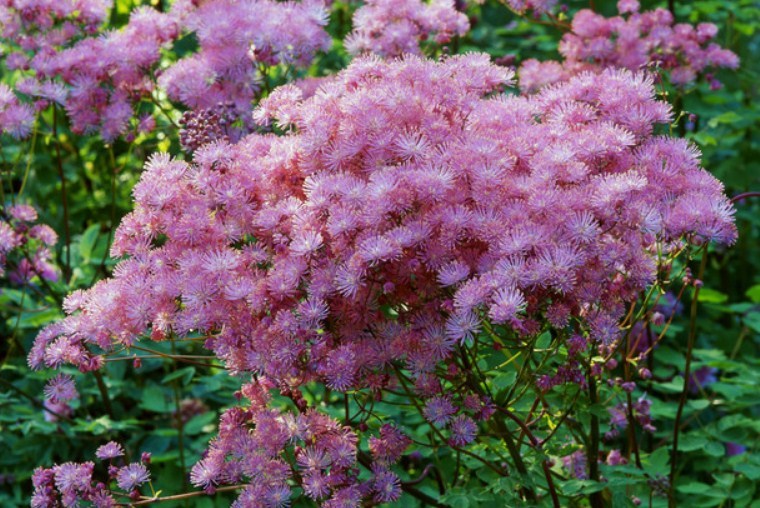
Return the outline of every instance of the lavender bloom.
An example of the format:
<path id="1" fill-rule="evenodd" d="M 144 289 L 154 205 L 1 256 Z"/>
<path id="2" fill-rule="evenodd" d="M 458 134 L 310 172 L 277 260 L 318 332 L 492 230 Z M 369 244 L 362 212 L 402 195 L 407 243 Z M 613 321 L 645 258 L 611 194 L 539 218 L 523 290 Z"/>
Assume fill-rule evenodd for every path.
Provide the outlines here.
<path id="1" fill-rule="evenodd" d="M 98 459 L 105 460 L 116 458 L 124 455 L 124 451 L 121 445 L 113 441 L 112 441 L 101 446 L 97 449 L 95 454 Z"/>
<path id="2" fill-rule="evenodd" d="M 610 451 L 606 459 L 606 463 L 611 466 L 628 464 L 626 458 L 622 456 L 621 451 L 616 449 Z"/>
<path id="3" fill-rule="evenodd" d="M 50 380 L 44 390 L 45 397 L 52 403 L 61 404 L 72 400 L 79 397 L 72 377 L 65 374 L 60 374 Z"/>
<path id="4" fill-rule="evenodd" d="M 401 455 L 411 443 L 411 439 L 405 435 L 402 431 L 391 425 L 385 424 L 380 429 L 380 437 L 371 436 L 369 440 L 369 448 L 375 461 L 386 465 L 394 463 L 401 457 Z"/>
<path id="5" fill-rule="evenodd" d="M 576 452 L 562 458 L 563 465 L 574 477 L 580 480 L 584 480 L 588 479 L 587 466 L 587 458 L 586 453 L 582 450 L 577 450 Z"/>
<path id="6" fill-rule="evenodd" d="M 150 481 L 150 474 L 146 467 L 140 463 L 133 463 L 119 469 L 116 478 L 117 483 L 120 488 L 125 491 L 131 491 L 146 482 Z"/>
<path id="7" fill-rule="evenodd" d="M 30 133 L 35 117 L 35 113 L 28 105 L 21 103 L 8 86 L 0 82 L 0 133 L 7 133 L 17 139 L 26 137 Z"/>
<path id="8" fill-rule="evenodd" d="M 372 481 L 372 485 L 374 493 L 374 501 L 381 503 L 387 503 L 397 501 L 402 492 L 399 477 L 394 473 L 385 469 L 378 469 L 374 471 L 374 477 Z"/>
<path id="9" fill-rule="evenodd" d="M 726 457 L 730 457 L 743 454 L 747 451 L 747 447 L 738 443 L 732 442 L 724 442 L 725 449 L 725 453 Z"/>
<path id="10" fill-rule="evenodd" d="M 691 394 L 697 394 L 699 391 L 718 381 L 717 375 L 718 369 L 708 366 L 703 366 L 693 372 L 692 373 L 688 381 L 688 389 Z"/>
<path id="11" fill-rule="evenodd" d="M 478 427 L 474 420 L 468 416 L 464 415 L 459 415 L 450 423 L 449 428 L 451 435 L 449 441 L 455 446 L 464 446 L 475 440 L 478 432 Z"/>
<path id="12" fill-rule="evenodd" d="M 369 0 L 354 13 L 353 22 L 354 29 L 347 37 L 345 43 L 347 49 L 354 54 L 370 52 L 386 57 L 396 57 L 406 54 L 420 54 L 420 42 L 430 39 L 440 44 L 448 42 L 452 37 L 465 34 L 469 29 L 469 20 L 465 14 L 457 11 L 453 0 L 431 0 L 427 2 L 423 0 Z"/>
<path id="13" fill-rule="evenodd" d="M 448 397 L 440 396 L 429 400 L 426 404 L 423 413 L 426 419 L 437 426 L 442 426 L 449 422 L 452 416 L 456 413 L 456 409 L 453 405 Z"/>

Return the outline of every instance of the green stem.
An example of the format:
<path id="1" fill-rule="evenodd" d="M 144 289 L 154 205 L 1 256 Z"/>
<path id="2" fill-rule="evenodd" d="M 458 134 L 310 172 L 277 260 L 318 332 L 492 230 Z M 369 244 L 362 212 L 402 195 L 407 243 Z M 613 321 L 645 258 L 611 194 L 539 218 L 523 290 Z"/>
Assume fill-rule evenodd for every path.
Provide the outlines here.
<path id="1" fill-rule="evenodd" d="M 679 403 L 674 424 L 673 439 L 671 458 L 670 483 L 668 497 L 668 504 L 669 508 L 676 508 L 675 489 L 675 483 L 677 467 L 677 455 L 680 427 L 680 423 L 688 394 L 691 369 L 692 353 L 694 346 L 696 335 L 696 323 L 698 303 L 698 298 L 701 285 L 701 280 L 704 274 L 706 267 L 708 255 L 706 247 L 702 254 L 698 277 L 699 283 L 695 284 L 692 299 L 690 311 L 690 324 L 686 354 L 686 361 L 684 369 L 684 384 L 680 396 Z"/>
<path id="2" fill-rule="evenodd" d="M 591 431 L 587 461 L 588 459 L 590 478 L 595 482 L 600 482 L 600 475 L 598 462 L 599 446 L 599 418 L 595 411 L 591 411 Z M 596 382 L 594 377 L 591 373 L 588 378 L 589 393 L 591 404 L 595 406 L 598 402 L 598 396 Z M 590 495 L 590 500 L 592 508 L 602 508 L 604 505 L 601 492 L 595 492 Z"/>

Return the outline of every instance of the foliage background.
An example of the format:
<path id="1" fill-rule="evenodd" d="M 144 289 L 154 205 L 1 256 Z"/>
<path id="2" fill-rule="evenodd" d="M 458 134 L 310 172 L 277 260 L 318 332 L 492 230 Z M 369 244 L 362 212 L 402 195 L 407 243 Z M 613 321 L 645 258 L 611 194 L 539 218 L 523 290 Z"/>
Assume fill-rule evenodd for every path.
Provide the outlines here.
<path id="1" fill-rule="evenodd" d="M 134 351 L 122 361 L 109 362 L 104 379 L 106 400 L 94 376 L 73 372 L 82 395 L 71 421 L 48 422 L 42 409 L 41 392 L 50 372 L 30 372 L 24 359 L 39 328 L 61 317 L 60 299 L 72 290 L 87 287 L 108 274 L 115 263 L 107 255 L 114 227 L 131 206 L 130 194 L 148 154 L 158 150 L 181 154 L 175 130 L 167 117 L 160 118 L 157 130 L 130 143 L 119 141 L 107 146 L 99 138 L 74 136 L 59 115 L 48 110 L 40 119 L 33 137 L 21 143 L 5 137 L 1 139 L 3 201 L 19 200 L 38 204 L 42 222 L 50 224 L 61 236 L 56 258 L 65 277 L 49 287 L 3 288 L 0 297 L 0 506 L 28 506 L 33 468 L 58 462 L 91 460 L 95 448 L 111 439 L 121 441 L 134 453 L 152 451 L 154 487 L 168 494 L 188 490 L 186 471 L 198 460 L 215 428 L 220 411 L 232 403 L 241 381 L 215 366 L 161 360 L 160 353 L 203 354 L 199 345 L 191 341 L 154 346 L 158 351 Z M 760 506 L 760 354 L 760 200 L 752 198 L 737 202 L 739 240 L 733 248 L 711 251 L 696 313 L 697 337 L 694 368 L 717 368 L 717 381 L 702 388 L 688 400 L 683 419 L 677 493 L 693 507 Z M 760 4 L 756 0 L 674 2 L 678 21 L 718 23 L 719 43 L 740 55 L 741 69 L 719 75 L 725 87 L 715 92 L 701 82 L 683 94 L 671 89 L 663 92 L 684 111 L 674 129 L 701 147 L 704 166 L 725 183 L 729 197 L 760 188 Z M 648 384 L 647 397 L 653 401 L 652 415 L 658 431 L 643 443 L 642 461 L 649 473 L 667 475 L 676 401 L 683 385 L 684 355 L 691 303 L 688 294 L 683 298 L 686 311 L 675 320 L 651 364 L 656 382 Z M 468 7 L 474 29 L 459 43 L 459 51 L 485 51 L 496 57 L 514 55 L 518 62 L 529 58 L 554 59 L 561 32 L 510 12 L 504 5 L 491 1 Z M 498 478 L 466 457 L 432 457 L 450 485 L 442 501 L 453 507 L 499 506 L 514 495 L 516 478 Z M 651 484 L 631 465 L 603 469 L 607 484 L 568 479 L 560 484 L 564 502 L 574 506 L 573 496 L 605 488 L 604 496 L 615 506 L 629 506 L 633 494 L 655 507 L 666 504 L 665 498 L 651 497 Z M 318 58 L 307 74 L 318 77 L 343 67 L 349 59 L 340 42 L 349 30 L 355 3 L 335 2 L 329 28 L 335 39 L 332 51 Z M 389 419 L 417 426 L 421 440 L 430 428 L 419 416 L 409 414 L 389 399 L 381 407 Z M 493 380 L 494 390 L 509 390 L 519 374 L 514 364 L 507 363 Z M 146 1 L 116 0 L 111 26 L 124 25 L 132 8 Z M 221 494 L 211 498 L 194 498 L 187 506 L 228 506 L 232 497 Z M 192 38 L 184 38 L 164 55 L 167 63 L 193 48 Z M 575 398 L 572 388 L 547 395 L 560 408 Z M 589 406 L 577 408 L 578 424 L 596 410 L 604 421 L 606 410 Z M 594 9 L 609 16 L 615 13 L 615 1 L 595 1 Z M 725 442 L 745 445 L 747 452 L 731 457 L 726 455 Z M 514 402 L 517 411 L 528 411 L 533 401 L 529 394 Z M 560 456 L 572 452 L 559 438 L 549 453 Z M 331 395 L 314 388 L 309 401 L 329 400 Z M 420 486 L 423 491 L 437 496 L 437 486 L 431 479 Z M 481 360 L 490 367 L 505 360 L 496 353 Z M 589 6 L 587 1 L 569 1 L 569 12 Z M 476 474 L 458 477 L 459 460 Z M 69 205 L 68 220 L 64 217 L 62 175 Z M 131 356 L 148 354 L 139 368 L 133 368 Z M 164 102 L 173 123 L 182 113 Z M 274 84 L 282 81 L 277 68 L 267 77 Z M 400 506 L 413 506 L 417 501 L 403 497 Z M 542 476 L 539 468 L 521 481 Z M 665 2 L 642 2 L 645 9 Z M 3 82 L 14 78 L 1 69 Z"/>

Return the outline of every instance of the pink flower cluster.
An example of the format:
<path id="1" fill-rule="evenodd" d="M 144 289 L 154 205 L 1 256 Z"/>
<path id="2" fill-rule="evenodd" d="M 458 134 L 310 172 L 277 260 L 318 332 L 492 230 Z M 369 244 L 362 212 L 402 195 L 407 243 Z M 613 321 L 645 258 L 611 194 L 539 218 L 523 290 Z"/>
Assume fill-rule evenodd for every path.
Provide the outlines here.
<path id="1" fill-rule="evenodd" d="M 523 13 L 530 10 L 537 14 L 547 13 L 558 3 L 557 0 L 505 0 L 507 5 L 512 9 L 520 13 Z"/>
<path id="2" fill-rule="evenodd" d="M 332 41 L 324 29 L 328 12 L 320 0 L 306 0 L 300 3 L 263 0 L 234 1 L 230 0 L 177 1 L 168 15 L 146 7 L 134 9 L 127 25 L 121 29 L 98 34 L 97 28 L 107 15 L 111 3 L 103 0 L 81 0 L 20 2 L 7 0 L 8 6 L 0 6 L 0 21 L 6 21 L 2 37 L 15 47 L 6 60 L 9 68 L 30 71 L 29 76 L 17 84 L 18 91 L 36 99 L 35 107 L 42 109 L 52 102 L 65 106 L 74 133 L 85 134 L 97 132 L 108 142 L 132 130 L 150 131 L 156 123 L 150 115 L 137 119 L 136 108 L 141 101 L 150 101 L 157 83 L 166 88 L 169 97 L 193 108 L 208 108 L 231 101 L 241 115 L 250 113 L 258 85 L 258 65 L 292 64 L 308 65 L 317 51 L 329 49 Z M 4 129 L 19 138 L 28 133 L 33 114 L 31 109 L 12 101 L 12 95 L 0 88 L 0 114 Z M 181 60 L 162 72 L 156 69 L 163 49 L 183 32 L 195 32 L 200 44 L 200 52 Z"/>
<path id="3" fill-rule="evenodd" d="M 345 39 L 345 45 L 349 52 L 356 54 L 370 52 L 385 57 L 393 57 L 405 54 L 420 54 L 420 42 L 430 39 L 439 44 L 444 44 L 450 41 L 452 37 L 464 35 L 469 29 L 469 20 L 464 13 L 457 11 L 453 0 L 386 0 L 369 0 L 354 13 L 353 21 L 354 31 Z"/>
<path id="4" fill-rule="evenodd" d="M 0 4 L 0 37 L 16 44 L 23 51 L 9 54 L 5 62 L 10 69 L 24 68 L 29 63 L 25 52 L 38 52 L 65 45 L 69 41 L 84 34 L 93 34 L 107 17 L 112 5 L 112 0 L 3 0 Z"/>
<path id="5" fill-rule="evenodd" d="M 52 228 L 44 224 L 35 224 L 38 218 L 36 210 L 28 205 L 11 205 L 0 210 L 0 277 L 7 276 L 12 284 L 27 284 L 35 277 L 54 282 L 58 277 L 58 270 L 52 262 L 52 254 L 49 248 L 57 244 L 57 235 Z"/>
<path id="6" fill-rule="evenodd" d="M 472 54 L 435 63 L 414 57 L 390 62 L 361 57 L 318 94 L 304 102 L 295 86 L 280 87 L 256 111 L 259 122 L 271 117 L 294 128 L 283 136 L 253 134 L 233 146 L 219 141 L 197 150 L 192 164 L 156 154 L 134 190 L 136 209 L 121 222 L 112 253 L 126 256 L 113 275 L 86 292 L 74 292 L 64 304 L 69 317 L 43 330 L 29 357 L 34 368 L 72 363 L 87 371 L 101 363 L 83 347 L 88 342 L 109 350 L 114 342 L 129 345 L 151 327 L 153 339 L 200 330 L 211 335 L 205 344 L 234 371 L 264 373 L 278 384 L 294 385 L 318 378 L 335 390 L 387 386 L 390 362 L 403 360 L 432 396 L 437 384 L 428 382 L 437 363 L 447 358 L 457 343 L 473 339 L 485 320 L 512 328 L 519 335 L 532 336 L 549 317 L 554 328 L 565 328 L 574 317 L 595 344 L 611 344 L 619 338 L 618 321 L 625 305 L 654 280 L 658 243 L 689 239 L 732 242 L 736 236 L 731 207 L 718 181 L 699 167 L 698 151 L 685 141 L 651 134 L 654 124 L 669 121 L 669 106 L 654 100 L 653 83 L 642 75 L 616 70 L 578 76 L 531 97 L 485 96 L 509 83 L 509 71 L 490 64 L 487 55 Z"/>
<path id="7" fill-rule="evenodd" d="M 559 48 L 564 62 L 528 60 L 520 67 L 520 88 L 526 92 L 533 92 L 548 84 L 560 81 L 584 71 L 615 67 L 636 70 L 647 68 L 651 70 L 662 69 L 669 71 L 670 82 L 676 85 L 685 85 L 694 81 L 709 68 L 738 68 L 739 58 L 732 52 L 721 47 L 713 41 L 717 34 L 717 27 L 711 23 L 701 23 L 695 27 L 684 23 L 675 24 L 671 12 L 661 8 L 645 12 L 639 12 L 640 6 L 636 0 L 620 0 L 617 5 L 620 15 L 608 18 L 587 9 L 579 11 L 573 18 L 571 31 L 562 38 Z M 706 74 L 714 88 L 721 85 L 710 75 Z"/>
<path id="8" fill-rule="evenodd" d="M 358 506 L 363 498 L 373 497 L 378 502 L 395 501 L 401 493 L 398 476 L 389 469 L 398 459 L 411 441 L 389 424 L 381 429 L 379 437 L 371 438 L 369 446 L 374 460 L 372 480 L 362 481 L 358 479 L 357 457 L 358 437 L 351 428 L 339 424 L 329 417 L 311 410 L 299 414 L 281 413 L 268 407 L 270 384 L 263 380 L 243 385 L 242 394 L 252 402 L 248 407 L 235 407 L 225 412 L 221 417 L 218 436 L 213 439 L 205 456 L 193 467 L 190 477 L 193 484 L 211 493 L 220 484 L 249 483 L 232 506 L 239 507 L 266 506 L 285 506 L 291 497 L 291 482 L 295 479 L 303 489 L 305 495 L 327 507 Z"/>
<path id="9" fill-rule="evenodd" d="M 122 496 L 126 493 L 132 500 L 140 497 L 139 487 L 150 480 L 150 473 L 146 467 L 150 462 L 150 453 L 143 453 L 140 462 L 125 464 L 121 459 L 118 466 L 114 461 L 124 455 L 124 450 L 118 443 L 110 442 L 98 448 L 95 455 L 98 459 L 109 462 L 107 481 L 98 481 L 95 477 L 95 464 L 91 462 L 78 463 L 68 462 L 48 468 L 37 468 L 32 475 L 34 491 L 31 501 L 32 508 L 56 508 L 62 506 L 79 506 L 83 501 L 94 508 L 114 508 L 120 505 L 115 499 L 114 494 Z M 113 481 L 123 492 L 116 493 L 112 486 Z"/>
<path id="10" fill-rule="evenodd" d="M 69 403 L 79 397 L 73 378 L 65 374 L 59 374 L 48 382 L 44 390 L 45 398 L 44 405 L 46 409 L 45 414 L 45 419 L 53 422 L 58 420 L 60 416 L 70 417 L 73 411 Z"/>
<path id="11" fill-rule="evenodd" d="M 37 107 L 45 108 L 50 100 L 64 106 L 71 122 L 72 130 L 78 133 L 90 133 L 98 131 L 104 139 L 110 141 L 125 133 L 134 114 L 134 104 L 151 93 L 153 89 L 150 73 L 160 56 L 160 49 L 178 35 L 178 26 L 168 15 L 149 8 L 139 8 L 133 12 L 128 23 L 123 29 L 83 38 L 79 36 L 93 32 L 106 15 L 111 5 L 107 2 L 65 2 L 39 2 L 41 6 L 18 8 L 22 18 L 26 20 L 26 9 L 31 8 L 36 16 L 48 19 L 50 31 L 30 42 L 28 33 L 20 28 L 30 28 L 24 25 L 5 35 L 18 44 L 18 51 L 9 56 L 10 66 L 32 71 L 32 75 L 17 84 L 18 91 L 38 99 Z M 73 21 L 66 19 L 73 13 L 77 14 Z M 58 30 L 63 30 L 64 35 L 58 34 Z"/>
<path id="12" fill-rule="evenodd" d="M 258 91 L 258 66 L 282 64 L 300 66 L 308 66 L 317 51 L 327 51 L 333 42 L 324 28 L 328 19 L 327 7 L 319 0 L 305 0 L 301 2 L 280 2 L 269 0 L 212 0 L 193 2 L 187 1 L 175 3 L 172 11 L 187 31 L 196 33 L 200 48 L 198 52 L 175 63 L 159 77 L 159 84 L 165 88 L 170 98 L 181 102 L 191 108 L 211 108 L 220 103 L 232 102 L 240 113 L 250 113 L 253 99 Z"/>
<path id="13" fill-rule="evenodd" d="M 20 102 L 12 90 L 5 83 L 0 83 L 0 133 L 6 133 L 17 139 L 26 137 L 31 131 L 34 122 L 35 114 L 34 110 L 26 104 Z"/>
<path id="14" fill-rule="evenodd" d="M 699 167 L 699 153 L 685 141 L 652 134 L 656 124 L 670 121 L 670 107 L 654 99 L 654 84 L 644 75 L 620 69 L 581 74 L 528 97 L 501 94 L 511 82 L 511 71 L 491 64 L 488 55 L 470 54 L 436 62 L 413 56 L 386 62 L 376 57 L 360 57 L 306 100 L 295 85 L 280 87 L 261 103 L 254 116 L 259 125 L 274 121 L 286 134 L 251 134 L 233 145 L 222 138 L 196 149 L 191 164 L 159 153 L 151 158 L 134 192 L 135 210 L 124 219 L 115 236 L 113 256 L 125 256 L 112 277 L 66 298 L 67 318 L 42 330 L 28 358 L 33 368 L 71 363 L 86 372 L 104 363 L 86 345 L 106 351 L 135 342 L 149 330 L 153 340 L 199 332 L 208 336 L 204 344 L 234 372 L 254 372 L 260 381 L 242 389 L 252 404 L 227 410 L 206 456 L 192 469 L 192 483 L 210 491 L 224 483 L 248 482 L 235 506 L 286 503 L 295 479 L 309 497 L 331 506 L 358 506 L 363 498 L 383 502 L 397 499 L 402 485 L 391 468 L 409 441 L 391 426 L 370 440 L 372 480 L 358 480 L 358 435 L 300 402 L 298 415 L 276 412 L 268 406 L 270 386 L 294 397 L 301 385 L 317 380 L 333 390 L 382 389 L 405 381 L 393 367 L 402 365 L 410 373 L 417 395 L 427 400 L 422 414 L 434 425 L 446 428 L 451 446 L 468 446 L 478 435 L 477 419 L 487 419 L 494 410 L 492 403 L 473 394 L 444 395 L 442 378 L 464 377 L 452 362 L 444 375 L 440 366 L 459 344 L 473 340 L 485 324 L 501 325 L 519 337 L 533 337 L 547 325 L 571 333 L 567 348 L 577 355 L 591 344 L 602 347 L 617 343 L 623 310 L 654 280 L 659 253 L 683 242 L 732 242 L 736 236 L 731 207 L 718 181 Z M 560 377 L 573 382 L 571 365 Z"/>

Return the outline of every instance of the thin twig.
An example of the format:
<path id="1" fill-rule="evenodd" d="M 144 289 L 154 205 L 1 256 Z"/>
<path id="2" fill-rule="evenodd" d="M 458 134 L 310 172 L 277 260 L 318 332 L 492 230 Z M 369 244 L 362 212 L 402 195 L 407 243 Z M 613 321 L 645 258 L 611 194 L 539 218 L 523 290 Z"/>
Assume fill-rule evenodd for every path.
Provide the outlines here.
<path id="1" fill-rule="evenodd" d="M 168 496 L 158 497 L 145 497 L 137 501 L 129 503 L 119 503 L 119 506 L 136 506 L 169 501 L 180 500 L 203 495 L 210 495 L 204 491 L 195 491 L 192 492 Z M 219 487 L 215 489 L 215 493 L 238 490 L 246 487 L 246 485 L 236 485 L 230 486 Z"/>
<path id="2" fill-rule="evenodd" d="M 71 274 L 71 259 L 70 252 L 71 244 L 68 202 L 66 184 L 66 178 L 64 172 L 60 149 L 60 143 L 58 139 L 57 126 L 57 108 L 54 103 L 53 108 L 53 115 L 52 132 L 55 146 L 57 166 L 61 185 L 62 204 L 64 223 L 64 234 L 65 240 L 66 260 L 64 268 L 64 280 L 69 281 Z"/>
<path id="3" fill-rule="evenodd" d="M 755 197 L 760 197 L 760 192 L 752 191 L 754 192 L 748 192 L 742 193 L 734 197 L 729 200 L 733 203 L 736 203 L 745 199 Z"/>

